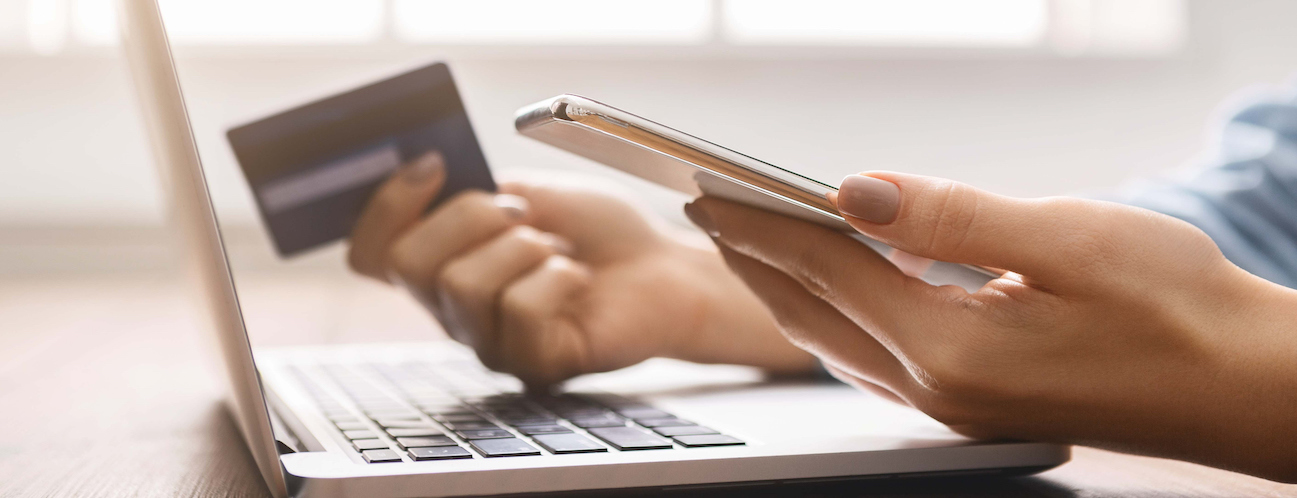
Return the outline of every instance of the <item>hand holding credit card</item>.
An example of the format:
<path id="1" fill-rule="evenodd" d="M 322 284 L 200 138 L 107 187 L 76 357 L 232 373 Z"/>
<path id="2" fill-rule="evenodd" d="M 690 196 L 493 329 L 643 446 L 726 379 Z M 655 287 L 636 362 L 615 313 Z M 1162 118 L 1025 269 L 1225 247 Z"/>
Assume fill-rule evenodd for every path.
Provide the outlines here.
<path id="1" fill-rule="evenodd" d="M 429 210 L 460 191 L 471 189 L 494 191 L 496 186 L 446 64 L 437 63 L 231 129 L 226 134 L 280 257 L 289 257 L 348 236 L 375 189 L 403 165 L 431 151 L 441 152 L 446 164 L 445 184 Z"/>

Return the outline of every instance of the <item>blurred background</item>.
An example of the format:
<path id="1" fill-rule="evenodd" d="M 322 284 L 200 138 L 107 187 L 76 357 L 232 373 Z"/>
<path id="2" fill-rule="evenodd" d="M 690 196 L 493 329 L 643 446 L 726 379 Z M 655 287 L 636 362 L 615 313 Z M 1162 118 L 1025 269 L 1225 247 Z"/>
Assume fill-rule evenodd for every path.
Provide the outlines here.
<path id="1" fill-rule="evenodd" d="M 666 217 L 680 221 L 680 199 L 515 134 L 512 114 L 518 107 L 561 93 L 581 93 L 830 183 L 854 171 L 885 168 L 954 178 L 1019 197 L 1111 189 L 1127 179 L 1184 167 L 1202 152 L 1211 119 L 1231 95 L 1281 83 L 1297 69 L 1297 2 L 1278 0 L 632 0 L 610 2 L 595 0 L 161 0 L 185 90 L 234 265 L 256 275 L 244 292 L 273 310 L 326 323 L 369 323 L 337 309 L 366 309 L 368 315 L 407 316 L 410 334 L 423 333 L 428 318 L 376 284 L 350 282 L 362 291 L 327 292 L 297 282 L 294 305 L 284 300 L 287 277 L 344 279 L 340 245 L 286 265 L 270 253 L 223 133 L 229 127 L 360 84 L 440 59 L 450 64 L 488 161 L 497 170 L 563 169 L 625 181 Z M 27 283 L 0 293 L 11 298 L 68 296 L 61 287 L 32 295 L 32 285 L 71 279 L 100 282 L 98 289 L 152 289 L 173 275 L 162 193 L 120 48 L 113 0 L 0 0 L 0 280 Z"/>

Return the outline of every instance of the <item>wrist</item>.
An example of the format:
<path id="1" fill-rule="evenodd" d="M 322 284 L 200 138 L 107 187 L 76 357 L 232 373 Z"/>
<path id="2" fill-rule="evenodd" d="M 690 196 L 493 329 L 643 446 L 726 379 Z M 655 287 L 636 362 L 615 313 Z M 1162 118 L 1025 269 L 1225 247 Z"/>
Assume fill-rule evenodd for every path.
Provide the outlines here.
<path id="1" fill-rule="evenodd" d="M 1297 481 L 1297 472 L 1290 463 L 1297 460 L 1297 365 L 1297 292 L 1260 279 L 1230 264 L 1231 269 L 1201 281 L 1200 298 L 1183 301 L 1185 305 L 1169 314 L 1193 347 L 1179 367 L 1167 365 L 1164 371 L 1180 373 L 1162 378 L 1168 382 L 1158 389 L 1165 404 L 1147 414 L 1143 431 L 1150 435 L 1157 434 L 1154 454 L 1191 461 L 1287 482 Z"/>
<path id="2" fill-rule="evenodd" d="M 682 293 L 690 302 L 688 306 L 688 325 L 674 332 L 662 356 L 700 363 L 723 363 L 756 366 L 779 374 L 802 374 L 814 372 L 818 363 L 813 356 L 789 343 L 781 334 L 773 318 L 764 305 L 726 265 L 714 248 L 682 243 L 672 249 L 677 252 L 673 258 L 687 270 L 680 273 L 682 280 L 676 287 L 691 290 Z"/>
<path id="3" fill-rule="evenodd" d="M 1290 482 L 1297 482 L 1297 469 L 1292 462 L 1297 462 L 1297 360 L 1297 292 L 1237 269 L 1236 291 L 1226 296 L 1240 296 L 1231 313 L 1222 313 L 1228 323 L 1216 323 L 1217 330 L 1225 331 L 1214 338 L 1215 354 L 1211 366 L 1218 371 L 1215 396 L 1210 402 L 1215 409 L 1206 412 L 1213 416 L 1204 424 L 1209 432 L 1218 435 L 1208 449 L 1228 459 L 1219 465 L 1263 477 Z"/>

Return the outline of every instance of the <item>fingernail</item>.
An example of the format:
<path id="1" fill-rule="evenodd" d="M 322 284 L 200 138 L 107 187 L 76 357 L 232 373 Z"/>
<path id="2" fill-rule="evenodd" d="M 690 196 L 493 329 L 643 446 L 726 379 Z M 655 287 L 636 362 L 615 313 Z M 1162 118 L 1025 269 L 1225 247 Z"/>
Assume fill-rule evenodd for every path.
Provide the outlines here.
<path id="1" fill-rule="evenodd" d="M 715 227 L 715 225 L 709 214 L 694 202 L 685 204 L 684 211 L 687 217 L 697 226 L 711 237 L 715 238 L 720 236 L 719 232 Z"/>
<path id="2" fill-rule="evenodd" d="M 875 223 L 882 224 L 890 223 L 895 220 L 899 209 L 900 194 L 898 185 L 887 181 L 862 175 L 850 175 L 843 180 L 837 197 L 837 207 L 841 213 Z"/>
<path id="3" fill-rule="evenodd" d="M 569 257 L 574 255 L 575 249 L 574 244 L 565 238 L 556 234 L 545 232 L 539 233 L 540 241 L 553 248 L 558 253 Z"/>
<path id="4" fill-rule="evenodd" d="M 419 185 L 433 178 L 444 170 L 444 157 L 438 152 L 434 151 L 425 154 L 403 168 L 401 172 L 403 179 L 412 184 Z"/>
<path id="5" fill-rule="evenodd" d="M 516 195 L 508 194 L 497 194 L 493 199 L 493 203 L 503 211 L 510 218 L 514 220 L 519 220 L 525 217 L 529 208 L 529 202 L 524 198 Z"/>

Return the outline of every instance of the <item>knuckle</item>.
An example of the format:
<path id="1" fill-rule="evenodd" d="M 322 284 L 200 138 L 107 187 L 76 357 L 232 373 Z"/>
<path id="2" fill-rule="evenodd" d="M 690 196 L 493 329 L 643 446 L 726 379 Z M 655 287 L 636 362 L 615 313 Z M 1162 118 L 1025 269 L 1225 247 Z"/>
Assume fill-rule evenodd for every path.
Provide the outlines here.
<path id="1" fill-rule="evenodd" d="M 919 206 L 922 226 L 928 227 L 927 239 L 923 244 L 923 248 L 931 254 L 948 254 L 958 252 L 967 240 L 977 218 L 979 196 L 972 187 L 954 181 L 945 181 L 930 187 L 920 195 Z"/>
<path id="2" fill-rule="evenodd" d="M 475 190 L 470 190 L 458 194 L 450 199 L 444 208 L 451 219 L 461 220 L 467 225 L 487 223 L 502 220 L 502 215 L 499 209 L 494 206 L 491 194 Z"/>
<path id="3" fill-rule="evenodd" d="M 460 260 L 456 260 L 449 263 L 444 266 L 437 278 L 437 282 L 439 289 L 459 300 L 470 300 L 477 301 L 484 297 L 485 291 L 481 288 L 480 281 L 471 269 Z"/>
<path id="4" fill-rule="evenodd" d="M 542 232 L 530 226 L 520 225 L 509 230 L 506 235 L 508 242 L 514 249 L 519 257 L 534 261 L 542 261 L 549 256 L 557 253 L 554 247 L 544 241 Z"/>
<path id="5" fill-rule="evenodd" d="M 535 300 L 530 298 L 516 287 L 510 287 L 501 294 L 500 301 L 500 312 L 515 321 L 522 321 L 533 320 L 539 317 L 540 311 Z"/>
<path id="6" fill-rule="evenodd" d="M 807 244 L 797 250 L 795 257 L 796 264 L 802 271 L 796 272 L 792 275 L 806 290 L 817 297 L 828 298 L 832 292 L 834 286 L 824 278 L 835 273 L 840 264 L 827 258 L 821 246 L 817 244 Z"/>
<path id="7" fill-rule="evenodd" d="M 426 262 L 419 251 L 415 250 L 407 244 L 399 242 L 391 247 L 388 253 L 388 263 L 393 271 L 408 285 L 420 288 L 429 287 L 433 282 L 428 270 Z"/>

